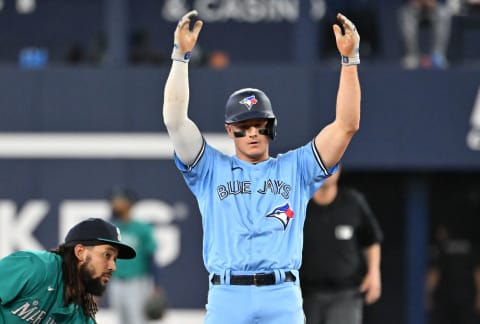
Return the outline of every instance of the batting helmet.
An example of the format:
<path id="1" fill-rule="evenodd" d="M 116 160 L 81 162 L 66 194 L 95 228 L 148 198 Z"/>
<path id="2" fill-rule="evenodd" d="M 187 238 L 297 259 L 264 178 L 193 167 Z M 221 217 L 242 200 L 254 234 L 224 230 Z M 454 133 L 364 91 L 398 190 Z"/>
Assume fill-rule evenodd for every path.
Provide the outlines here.
<path id="1" fill-rule="evenodd" d="M 268 133 L 263 135 L 268 135 L 273 140 L 276 134 L 276 118 L 274 114 L 270 100 L 262 90 L 251 88 L 245 88 L 236 91 L 230 95 L 226 105 L 225 116 L 225 123 L 228 124 L 239 122 L 251 119 L 264 118 L 268 119 L 267 129 Z"/>

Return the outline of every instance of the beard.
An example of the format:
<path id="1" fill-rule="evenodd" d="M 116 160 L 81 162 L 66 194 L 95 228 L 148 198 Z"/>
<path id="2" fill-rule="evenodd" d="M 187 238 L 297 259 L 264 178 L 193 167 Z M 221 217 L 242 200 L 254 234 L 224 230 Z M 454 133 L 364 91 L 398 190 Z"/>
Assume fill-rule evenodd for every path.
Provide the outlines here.
<path id="1" fill-rule="evenodd" d="M 89 293 L 95 296 L 102 296 L 106 288 L 106 285 L 102 284 L 100 276 L 99 278 L 94 278 L 93 275 L 92 270 L 91 272 L 88 268 L 89 263 L 90 265 L 90 261 L 88 257 L 85 263 L 80 266 L 79 273 L 81 280 L 85 286 L 85 290 Z"/>

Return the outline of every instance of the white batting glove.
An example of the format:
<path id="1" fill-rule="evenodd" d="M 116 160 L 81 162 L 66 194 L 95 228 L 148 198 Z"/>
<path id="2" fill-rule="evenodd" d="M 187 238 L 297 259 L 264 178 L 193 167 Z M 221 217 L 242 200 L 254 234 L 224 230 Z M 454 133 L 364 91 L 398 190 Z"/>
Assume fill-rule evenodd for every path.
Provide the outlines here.
<path id="1" fill-rule="evenodd" d="M 342 25 L 344 30 L 344 35 L 342 32 L 341 27 L 336 24 L 333 25 L 333 29 L 336 40 L 337 47 L 342 57 L 342 65 L 355 65 L 360 64 L 359 50 L 360 36 L 354 24 L 347 18 L 343 14 L 337 13 L 337 18 Z"/>
<path id="2" fill-rule="evenodd" d="M 188 63 L 190 59 L 192 51 L 197 41 L 199 33 L 204 23 L 200 20 L 197 20 L 194 25 L 192 31 L 190 28 L 190 20 L 198 16 L 198 12 L 196 10 L 192 10 L 184 15 L 180 20 L 175 31 L 174 36 L 174 44 L 171 56 L 172 60 Z"/>

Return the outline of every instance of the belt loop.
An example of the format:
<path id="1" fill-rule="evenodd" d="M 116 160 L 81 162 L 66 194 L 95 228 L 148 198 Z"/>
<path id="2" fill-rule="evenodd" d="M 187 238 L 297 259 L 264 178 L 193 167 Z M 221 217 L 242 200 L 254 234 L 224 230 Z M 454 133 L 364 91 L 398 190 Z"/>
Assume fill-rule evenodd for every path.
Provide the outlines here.
<path id="1" fill-rule="evenodd" d="M 216 273 L 210 273 L 208 279 L 209 277 L 209 287 L 213 286 L 213 278 L 215 274 Z"/>
<path id="2" fill-rule="evenodd" d="M 222 284 L 229 285 L 230 285 L 231 273 L 231 269 L 226 269 L 222 277 L 223 281 Z"/>
<path id="3" fill-rule="evenodd" d="M 300 285 L 300 281 L 299 272 L 298 270 L 290 270 L 290 272 L 294 275 L 296 279 L 294 283 L 297 285 Z"/>
<path id="4" fill-rule="evenodd" d="M 273 270 L 275 277 L 275 284 L 283 283 L 285 279 L 284 274 L 284 272 L 278 269 Z"/>

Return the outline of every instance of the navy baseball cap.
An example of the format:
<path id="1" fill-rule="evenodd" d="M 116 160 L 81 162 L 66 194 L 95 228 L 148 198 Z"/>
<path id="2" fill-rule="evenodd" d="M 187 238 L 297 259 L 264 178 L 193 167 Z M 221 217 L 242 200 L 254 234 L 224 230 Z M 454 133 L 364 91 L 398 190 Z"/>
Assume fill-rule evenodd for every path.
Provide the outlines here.
<path id="1" fill-rule="evenodd" d="M 89 218 L 77 224 L 70 229 L 65 238 L 65 246 L 73 246 L 77 244 L 82 244 L 88 246 L 100 245 L 105 244 L 110 244 L 118 249 L 118 259 L 130 259 L 135 258 L 136 252 L 133 248 L 121 242 L 120 231 L 116 226 L 100 218 Z"/>

